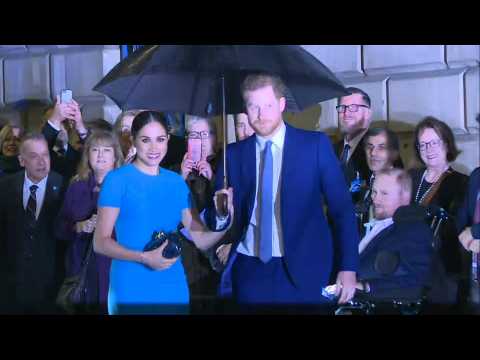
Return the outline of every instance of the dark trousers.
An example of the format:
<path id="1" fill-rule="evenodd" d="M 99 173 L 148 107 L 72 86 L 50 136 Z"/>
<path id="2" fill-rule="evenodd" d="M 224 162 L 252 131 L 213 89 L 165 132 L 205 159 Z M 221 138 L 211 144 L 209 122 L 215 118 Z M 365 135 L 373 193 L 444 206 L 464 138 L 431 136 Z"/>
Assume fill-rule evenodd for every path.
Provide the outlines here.
<path id="1" fill-rule="evenodd" d="M 321 290 L 303 289 L 296 286 L 290 276 L 283 258 L 272 258 L 272 260 L 265 264 L 258 258 L 238 254 L 232 268 L 233 296 L 239 306 L 239 312 L 280 313 L 316 313 L 323 314 L 332 312 L 334 305 L 321 295 Z"/>

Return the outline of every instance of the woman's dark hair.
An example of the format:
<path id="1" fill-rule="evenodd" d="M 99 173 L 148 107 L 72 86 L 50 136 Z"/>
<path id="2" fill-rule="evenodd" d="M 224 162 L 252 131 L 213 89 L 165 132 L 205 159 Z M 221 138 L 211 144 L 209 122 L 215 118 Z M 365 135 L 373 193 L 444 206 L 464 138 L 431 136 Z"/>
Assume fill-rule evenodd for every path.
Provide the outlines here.
<path id="1" fill-rule="evenodd" d="M 385 134 L 387 141 L 387 147 L 389 151 L 394 157 L 390 159 L 394 168 L 398 168 L 403 169 L 404 165 L 400 155 L 400 149 L 399 138 L 395 132 L 385 127 L 377 127 L 373 128 L 370 128 L 367 132 L 363 138 L 363 147 L 366 148 L 367 144 L 368 138 L 382 134 Z"/>
<path id="2" fill-rule="evenodd" d="M 433 129 L 445 145 L 447 154 L 446 157 L 448 162 L 452 162 L 456 160 L 456 159 L 460 153 L 456 145 L 453 133 L 451 129 L 448 125 L 432 116 L 428 116 L 423 119 L 420 123 L 418 123 L 415 129 L 415 152 L 418 159 L 423 163 L 424 163 L 421 157 L 420 152 L 419 136 L 425 129 L 429 128 Z"/>
<path id="3" fill-rule="evenodd" d="M 165 130 L 168 135 L 169 131 L 168 123 L 164 114 L 160 112 L 156 111 L 143 111 L 138 114 L 134 118 L 132 123 L 131 134 L 133 139 L 135 139 L 141 129 L 145 126 L 150 123 L 155 122 L 159 123 Z"/>

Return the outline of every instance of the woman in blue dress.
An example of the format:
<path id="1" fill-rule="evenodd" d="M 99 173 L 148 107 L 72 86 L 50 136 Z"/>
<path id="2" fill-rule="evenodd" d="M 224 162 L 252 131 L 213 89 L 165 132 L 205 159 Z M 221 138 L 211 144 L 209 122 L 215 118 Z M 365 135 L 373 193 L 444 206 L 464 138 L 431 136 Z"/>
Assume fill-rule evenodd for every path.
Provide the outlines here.
<path id="1" fill-rule="evenodd" d="M 105 179 L 101 189 L 98 205 L 97 226 L 94 237 L 94 250 L 113 259 L 111 268 L 108 301 L 109 314 L 184 314 L 189 312 L 189 295 L 187 282 L 182 263 L 179 258 L 169 259 L 163 257 L 162 252 L 167 243 L 155 250 L 147 252 L 143 251 L 144 246 L 149 242 L 154 231 L 170 232 L 176 230 L 180 221 L 191 232 L 193 241 L 197 247 L 204 250 L 210 248 L 224 236 L 225 232 L 209 232 L 203 224 L 191 204 L 189 189 L 181 176 L 158 166 L 167 152 L 169 138 L 166 122 L 162 113 L 151 111 L 144 111 L 137 115 L 133 121 L 132 128 L 133 141 L 137 151 L 135 159 L 132 163 L 110 172 Z M 230 213 L 233 217 L 232 190 L 218 191 L 228 195 Z M 114 227 L 117 241 L 110 237 Z"/>

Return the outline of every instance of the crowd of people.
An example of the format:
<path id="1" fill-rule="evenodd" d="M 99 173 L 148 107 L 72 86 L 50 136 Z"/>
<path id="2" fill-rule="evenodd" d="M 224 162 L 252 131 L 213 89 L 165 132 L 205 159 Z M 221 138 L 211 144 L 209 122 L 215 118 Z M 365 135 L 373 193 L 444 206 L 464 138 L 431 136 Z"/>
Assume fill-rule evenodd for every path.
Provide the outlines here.
<path id="1" fill-rule="evenodd" d="M 349 95 L 339 98 L 337 108 L 341 140 L 333 144 L 324 133 L 297 129 L 283 121 L 286 87 L 279 77 L 267 73 L 247 75 L 241 87 L 246 113 L 234 115 L 237 141 L 224 149 L 219 148 L 214 120 L 189 114 L 185 117 L 185 138 L 172 135 L 166 114 L 148 109 L 122 111 L 113 125 L 102 119 L 84 121 L 78 102 L 62 103 L 59 98 L 46 111 L 41 133 L 25 133 L 21 127 L 6 123 L 0 131 L 0 314 L 61 314 L 67 311 L 58 300 L 66 283 L 81 276 L 84 295 L 72 312 L 79 314 L 211 314 L 234 312 L 263 313 L 329 313 L 346 304 L 377 304 L 377 308 L 399 312 L 399 305 L 425 313 L 477 313 L 479 297 L 477 255 L 480 249 L 480 168 L 469 177 L 450 167 L 459 154 L 451 128 L 442 121 L 428 115 L 415 126 L 413 142 L 420 167 L 406 168 L 401 158 L 398 134 L 386 127 L 372 126 L 372 103 L 368 94 L 356 87 L 347 88 Z M 227 151 L 228 190 L 223 187 L 223 151 Z M 228 198 L 228 215 L 217 210 L 221 195 Z M 168 240 L 151 248 L 147 247 L 162 232 Z"/>

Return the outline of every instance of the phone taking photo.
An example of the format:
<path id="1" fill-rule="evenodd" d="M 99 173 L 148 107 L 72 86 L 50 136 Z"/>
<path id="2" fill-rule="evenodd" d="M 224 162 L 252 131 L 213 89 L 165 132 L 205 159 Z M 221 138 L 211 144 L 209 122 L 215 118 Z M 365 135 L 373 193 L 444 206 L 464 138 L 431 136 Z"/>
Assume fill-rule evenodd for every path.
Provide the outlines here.
<path id="1" fill-rule="evenodd" d="M 188 158 L 193 161 L 196 165 L 201 160 L 202 154 L 202 146 L 201 139 L 188 139 Z"/>
<path id="2" fill-rule="evenodd" d="M 63 103 L 71 103 L 73 99 L 73 94 L 72 90 L 68 89 L 64 89 L 61 91 L 60 98 L 60 102 Z"/>

